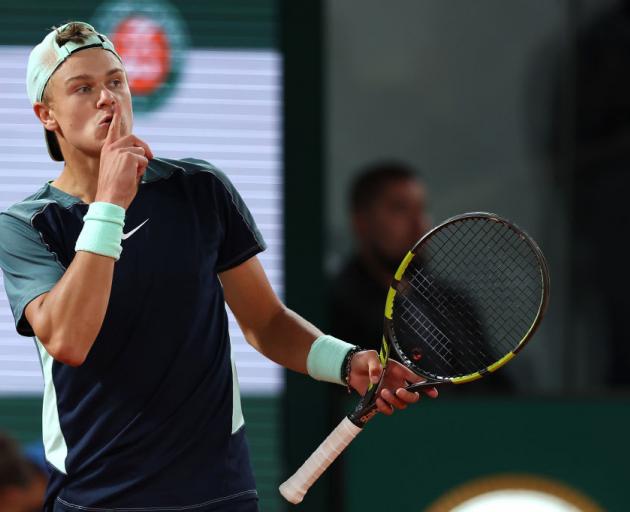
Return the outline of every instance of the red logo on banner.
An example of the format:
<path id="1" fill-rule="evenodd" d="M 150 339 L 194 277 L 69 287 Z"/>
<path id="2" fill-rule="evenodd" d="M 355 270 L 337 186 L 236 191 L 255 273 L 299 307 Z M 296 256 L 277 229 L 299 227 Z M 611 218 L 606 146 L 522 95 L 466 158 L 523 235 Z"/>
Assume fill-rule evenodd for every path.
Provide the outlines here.
<path id="1" fill-rule="evenodd" d="M 147 17 L 139 16 L 131 16 L 119 23 L 112 32 L 111 39 L 117 51 L 120 55 L 125 65 L 132 94 L 138 96 L 149 95 L 155 91 L 167 80 L 171 67 L 171 51 L 166 33 L 160 25 Z"/>

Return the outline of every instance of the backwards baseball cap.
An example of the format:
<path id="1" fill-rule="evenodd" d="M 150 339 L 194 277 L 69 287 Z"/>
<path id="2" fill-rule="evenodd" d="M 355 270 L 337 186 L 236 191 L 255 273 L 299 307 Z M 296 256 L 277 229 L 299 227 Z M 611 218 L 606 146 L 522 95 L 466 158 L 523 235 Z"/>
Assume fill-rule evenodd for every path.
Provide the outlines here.
<path id="1" fill-rule="evenodd" d="M 32 105 L 38 101 L 42 101 L 45 89 L 51 77 L 64 61 L 76 52 L 86 49 L 100 47 L 113 53 L 122 63 L 122 59 L 115 49 L 111 41 L 104 35 L 99 33 L 89 24 L 77 21 L 67 23 L 49 32 L 43 40 L 31 51 L 28 62 L 26 81 L 27 85 L 27 93 Z M 47 146 L 49 154 L 53 160 L 60 161 L 64 160 L 61 150 L 54 132 L 44 129 Z M 81 42 L 68 41 L 64 43 L 58 44 L 57 37 L 67 30 L 77 27 L 81 29 Z"/>

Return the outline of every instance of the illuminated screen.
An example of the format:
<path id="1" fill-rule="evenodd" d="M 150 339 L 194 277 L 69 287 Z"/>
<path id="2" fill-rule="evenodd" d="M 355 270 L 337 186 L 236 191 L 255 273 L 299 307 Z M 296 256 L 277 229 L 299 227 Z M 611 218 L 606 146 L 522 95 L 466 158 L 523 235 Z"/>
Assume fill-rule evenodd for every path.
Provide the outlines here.
<path id="1" fill-rule="evenodd" d="M 157 156 L 169 158 L 197 157 L 213 163 L 228 175 L 248 205 L 268 245 L 268 249 L 259 256 L 276 293 L 283 295 L 282 169 L 281 112 L 281 56 L 274 50 L 215 50 L 185 47 L 185 40 L 179 48 L 174 46 L 172 59 L 177 59 L 177 68 L 154 96 L 146 94 L 164 74 L 147 65 L 146 57 L 129 54 L 128 73 L 138 88 L 145 88 L 141 97 L 134 97 L 135 124 L 134 133 L 148 142 Z M 25 91 L 26 67 L 30 46 L 0 46 L 0 209 L 4 209 L 34 192 L 46 181 L 57 178 L 63 164 L 51 161 L 46 151 L 42 128 L 33 113 Z M 13 320 L 4 289 L 0 287 L 0 393 L 40 393 L 43 385 L 39 361 L 33 341 L 16 334 Z M 230 313 L 230 334 L 242 392 L 246 394 L 277 394 L 284 384 L 280 368 L 261 356 L 248 345 Z M 125 33 L 109 35 L 119 44 Z M 143 66 L 149 78 L 142 81 Z M 144 21 L 135 19 L 135 26 Z"/>

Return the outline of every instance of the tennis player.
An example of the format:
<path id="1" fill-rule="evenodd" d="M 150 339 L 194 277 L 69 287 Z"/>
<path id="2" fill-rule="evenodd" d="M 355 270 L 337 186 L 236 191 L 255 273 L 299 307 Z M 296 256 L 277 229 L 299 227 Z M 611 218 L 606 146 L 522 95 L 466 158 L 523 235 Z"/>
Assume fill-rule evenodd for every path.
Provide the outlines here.
<path id="1" fill-rule="evenodd" d="M 153 511 L 179 510 L 248 512 L 257 510 L 257 496 L 245 438 L 236 373 L 231 358 L 225 302 L 230 306 L 249 343 L 268 358 L 290 369 L 364 393 L 370 381 L 376 382 L 382 370 L 376 352 L 363 350 L 327 335 L 284 306 L 273 292 L 256 255 L 266 247 L 248 209 L 228 178 L 211 164 L 197 159 L 173 160 L 155 157 L 149 145 L 132 133 L 132 103 L 123 63 L 111 42 L 87 24 L 74 21 L 50 32 L 28 57 L 27 93 L 43 129 L 50 157 L 65 164 L 58 177 L 0 215 L 0 262 L 18 333 L 34 337 L 44 375 L 43 437 L 51 475 L 44 510 L 59 512 L 118 510 Z M 420 399 L 401 386 L 419 378 L 394 362 L 379 401 L 379 410 L 387 415 Z"/>

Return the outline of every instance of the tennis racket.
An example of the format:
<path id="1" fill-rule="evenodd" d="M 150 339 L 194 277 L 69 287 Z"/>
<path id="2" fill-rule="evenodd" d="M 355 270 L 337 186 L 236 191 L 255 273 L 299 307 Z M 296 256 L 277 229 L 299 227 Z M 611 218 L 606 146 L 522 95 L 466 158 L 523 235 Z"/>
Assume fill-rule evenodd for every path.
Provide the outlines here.
<path id="1" fill-rule="evenodd" d="M 344 419 L 296 472 L 280 486 L 280 492 L 291 503 L 299 503 L 312 485 L 377 412 L 375 401 L 380 392 L 390 355 L 426 381 L 409 385 L 405 388 L 414 392 L 422 387 L 446 383 L 459 384 L 468 383 L 492 373 L 512 359 L 531 338 L 541 321 L 548 303 L 549 289 L 549 274 L 544 255 L 532 238 L 511 222 L 489 213 L 476 212 L 455 216 L 434 228 L 421 238 L 403 260 L 395 273 L 386 300 L 383 338 L 379 356 L 385 370 L 378 384 L 370 386 L 354 411 Z"/>

